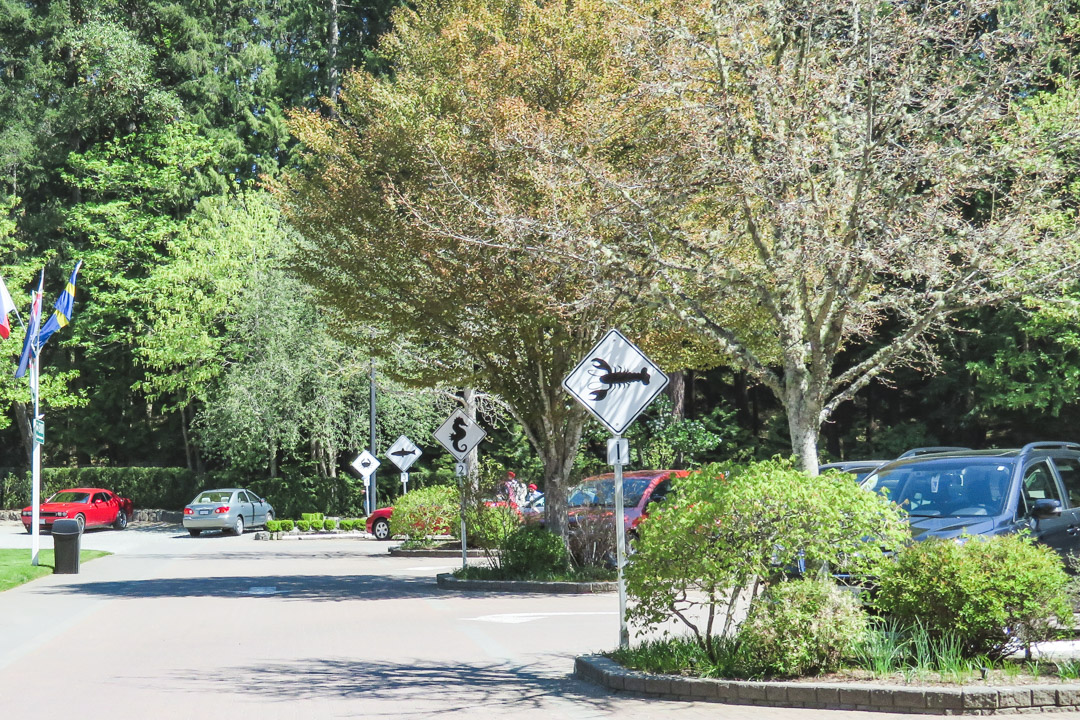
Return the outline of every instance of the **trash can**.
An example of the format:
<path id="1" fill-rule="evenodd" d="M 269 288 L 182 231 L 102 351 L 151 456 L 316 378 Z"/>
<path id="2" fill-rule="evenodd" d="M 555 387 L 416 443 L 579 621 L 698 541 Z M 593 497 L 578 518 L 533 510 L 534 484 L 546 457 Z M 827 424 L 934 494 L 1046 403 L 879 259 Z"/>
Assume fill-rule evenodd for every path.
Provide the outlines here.
<path id="1" fill-rule="evenodd" d="M 81 531 L 79 523 L 74 519 L 55 520 L 52 529 L 52 535 L 54 543 L 54 574 L 78 574 L 80 561 Z"/>

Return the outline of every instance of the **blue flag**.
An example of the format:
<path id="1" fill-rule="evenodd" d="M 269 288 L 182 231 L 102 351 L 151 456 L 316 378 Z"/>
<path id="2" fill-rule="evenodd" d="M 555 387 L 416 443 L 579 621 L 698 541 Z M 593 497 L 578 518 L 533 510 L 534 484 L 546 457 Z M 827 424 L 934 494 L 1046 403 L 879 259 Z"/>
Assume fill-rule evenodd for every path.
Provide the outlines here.
<path id="1" fill-rule="evenodd" d="M 55 312 L 41 328 L 38 340 L 38 347 L 44 346 L 51 335 L 69 323 L 73 311 L 76 277 L 83 261 L 79 260 L 69 278 L 64 290 L 54 305 Z"/>
<path id="2" fill-rule="evenodd" d="M 35 293 L 28 326 L 24 340 L 24 344 L 17 369 L 14 378 L 20 378 L 25 375 L 32 354 L 36 355 L 37 351 L 36 339 L 39 331 L 42 300 L 42 293 L 40 289 Z"/>

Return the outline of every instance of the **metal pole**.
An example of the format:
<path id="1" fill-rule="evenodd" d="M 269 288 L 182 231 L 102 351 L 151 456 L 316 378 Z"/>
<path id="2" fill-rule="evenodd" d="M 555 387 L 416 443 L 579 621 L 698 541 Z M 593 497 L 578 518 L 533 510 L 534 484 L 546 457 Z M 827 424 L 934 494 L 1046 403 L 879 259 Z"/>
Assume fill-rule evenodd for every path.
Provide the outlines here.
<path id="1" fill-rule="evenodd" d="M 402 492 L 403 494 L 407 493 L 408 472 L 401 472 L 400 477 L 402 484 Z"/>
<path id="2" fill-rule="evenodd" d="M 37 566 L 39 562 L 40 540 L 40 512 L 41 496 L 40 487 L 41 445 L 38 441 L 35 429 L 40 418 L 39 411 L 39 357 L 32 346 L 31 351 L 32 355 L 29 368 L 33 405 L 33 420 L 31 424 L 32 452 L 32 566 Z"/>
<path id="3" fill-rule="evenodd" d="M 465 481 L 468 474 L 468 466 L 467 462 L 458 462 L 455 468 L 459 484 L 460 512 L 461 545 L 462 553 L 462 567 L 464 570 L 467 566 L 467 541 L 465 511 Z"/>
<path id="4" fill-rule="evenodd" d="M 625 511 L 623 497 L 623 459 L 619 453 L 614 462 L 615 504 L 617 508 L 616 531 L 616 541 L 617 581 L 619 604 L 619 648 L 627 648 L 629 644 L 629 635 L 626 620 L 626 609 L 627 601 L 624 575 L 625 553 Z M 622 436 L 615 435 L 614 440 L 617 444 Z"/>
<path id="5" fill-rule="evenodd" d="M 376 396 L 375 369 L 374 356 L 370 360 L 370 396 L 369 400 L 370 412 L 369 424 L 370 432 L 370 443 L 369 447 L 370 451 L 373 456 L 377 455 L 375 448 L 376 440 Z M 373 470 L 370 477 L 369 486 L 369 514 L 375 511 L 377 504 L 377 478 L 376 471 Z"/>

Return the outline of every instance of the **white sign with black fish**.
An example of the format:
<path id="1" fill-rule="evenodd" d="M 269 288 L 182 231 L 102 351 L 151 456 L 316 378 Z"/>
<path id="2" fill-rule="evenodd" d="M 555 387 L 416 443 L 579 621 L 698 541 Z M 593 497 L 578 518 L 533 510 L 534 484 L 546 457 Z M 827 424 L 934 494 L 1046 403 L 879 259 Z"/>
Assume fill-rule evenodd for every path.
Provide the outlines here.
<path id="1" fill-rule="evenodd" d="M 619 437 L 668 384 L 668 376 L 637 347 L 617 330 L 612 329 L 604 337 L 564 379 L 563 387 L 615 435 Z"/>
<path id="2" fill-rule="evenodd" d="M 486 431 L 459 409 L 454 412 L 432 435 L 460 462 L 464 461 L 469 452 L 486 436 Z"/>
<path id="3" fill-rule="evenodd" d="M 421 450 L 406 436 L 402 435 L 395 442 L 388 451 L 387 456 L 401 471 L 405 472 L 422 454 Z"/>

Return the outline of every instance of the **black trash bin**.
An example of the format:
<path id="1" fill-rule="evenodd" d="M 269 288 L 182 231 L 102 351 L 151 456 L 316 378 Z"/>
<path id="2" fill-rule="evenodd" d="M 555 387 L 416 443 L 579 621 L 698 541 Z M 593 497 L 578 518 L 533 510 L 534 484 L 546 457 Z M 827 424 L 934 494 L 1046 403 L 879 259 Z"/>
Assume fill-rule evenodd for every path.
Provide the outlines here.
<path id="1" fill-rule="evenodd" d="M 79 574 L 81 537 L 82 532 L 78 520 L 68 519 L 54 521 L 52 529 L 52 535 L 54 542 L 54 574 Z"/>

